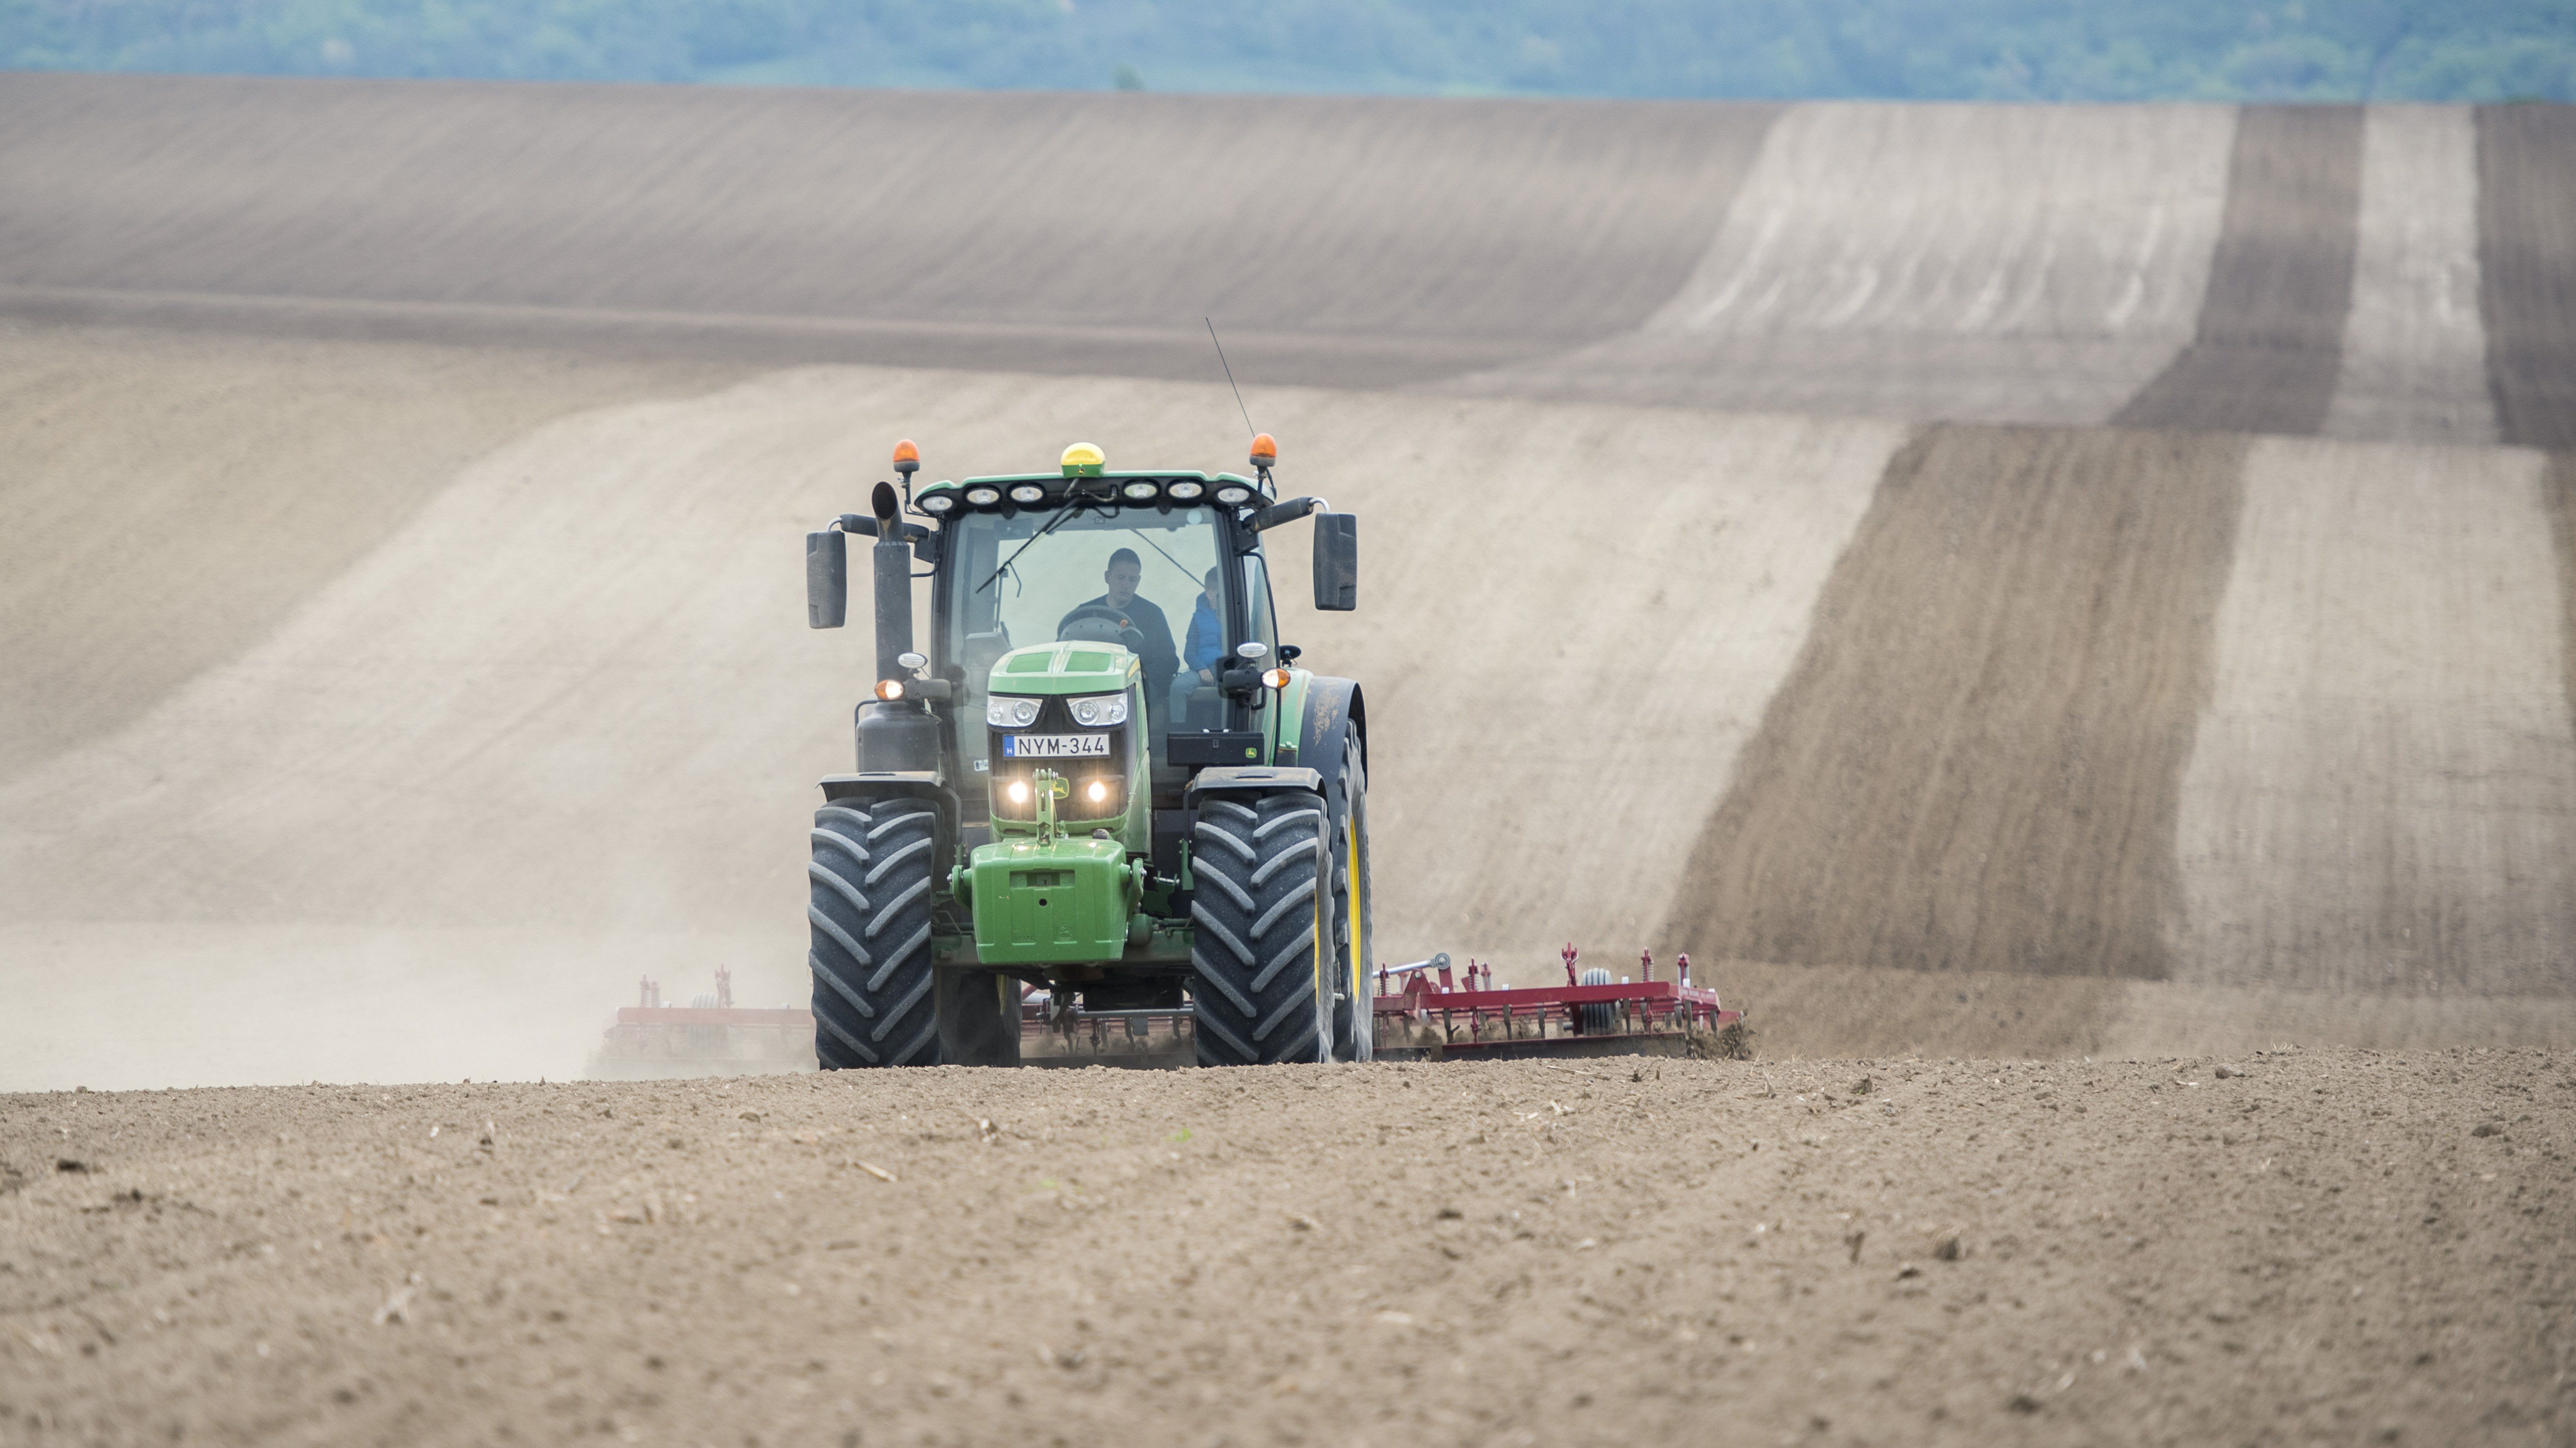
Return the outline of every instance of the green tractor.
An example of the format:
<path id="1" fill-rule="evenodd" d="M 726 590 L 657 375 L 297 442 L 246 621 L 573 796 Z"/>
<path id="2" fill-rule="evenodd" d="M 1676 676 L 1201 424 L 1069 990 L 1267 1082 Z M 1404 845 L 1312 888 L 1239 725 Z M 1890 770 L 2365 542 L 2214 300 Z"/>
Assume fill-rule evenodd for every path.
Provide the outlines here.
<path id="1" fill-rule="evenodd" d="M 894 454 L 902 484 L 876 483 L 868 515 L 846 514 L 807 538 L 809 625 L 829 629 L 845 621 L 848 536 L 872 537 L 876 685 L 856 711 L 857 772 L 826 776 L 811 835 L 809 920 L 817 1058 L 824 1069 L 1019 1062 L 1025 986 L 1096 1017 L 1164 1015 L 1187 1019 L 1199 1065 L 1368 1060 L 1372 1053 L 1366 713 L 1358 684 L 1298 667 L 1299 650 L 1278 640 L 1263 534 L 1311 516 L 1315 606 L 1347 612 L 1356 601 L 1356 519 L 1312 498 L 1278 499 L 1271 477 L 1276 446 L 1263 434 L 1252 446 L 1252 474 L 1111 470 L 1091 445 L 1069 447 L 1057 471 L 912 485 L 919 455 L 908 440 Z M 914 581 L 931 580 L 926 651 L 914 636 Z"/>

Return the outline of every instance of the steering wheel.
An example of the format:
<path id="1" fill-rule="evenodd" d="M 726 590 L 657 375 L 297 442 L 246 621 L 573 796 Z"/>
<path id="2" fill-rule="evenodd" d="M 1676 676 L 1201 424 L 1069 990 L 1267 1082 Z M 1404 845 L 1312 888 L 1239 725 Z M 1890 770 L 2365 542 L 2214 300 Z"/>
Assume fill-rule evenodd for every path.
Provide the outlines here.
<path id="1" fill-rule="evenodd" d="M 1058 642 L 1066 640 L 1112 642 L 1110 639 L 1094 639 L 1087 630 L 1077 635 L 1075 626 L 1087 622 L 1096 622 L 1106 626 L 1101 632 L 1118 635 L 1121 640 L 1130 635 L 1135 637 L 1135 643 L 1126 645 L 1134 652 L 1142 641 L 1141 634 L 1122 611 L 1104 604 L 1087 604 L 1072 611 L 1059 623 Z"/>

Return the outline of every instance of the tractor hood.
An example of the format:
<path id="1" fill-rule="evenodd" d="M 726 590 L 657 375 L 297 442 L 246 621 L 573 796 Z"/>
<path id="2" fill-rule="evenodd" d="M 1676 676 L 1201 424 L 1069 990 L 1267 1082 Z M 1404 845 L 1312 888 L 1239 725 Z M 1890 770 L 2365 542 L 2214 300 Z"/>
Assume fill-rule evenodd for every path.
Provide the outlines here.
<path id="1" fill-rule="evenodd" d="M 991 669 L 988 687 L 993 694 L 1028 696 L 1080 695 L 1122 692 L 1142 668 L 1135 655 L 1123 646 L 1096 642 L 1060 642 L 1019 647 L 1002 656 Z"/>

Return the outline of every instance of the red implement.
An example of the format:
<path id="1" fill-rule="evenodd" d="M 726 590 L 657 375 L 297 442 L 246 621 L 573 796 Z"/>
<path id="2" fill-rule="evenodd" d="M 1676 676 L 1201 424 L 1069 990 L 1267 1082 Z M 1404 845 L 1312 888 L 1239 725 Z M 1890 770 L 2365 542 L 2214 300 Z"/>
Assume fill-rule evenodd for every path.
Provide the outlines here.
<path id="1" fill-rule="evenodd" d="M 1463 986 L 1453 981 L 1452 965 L 1444 954 L 1406 967 L 1381 968 L 1375 1006 L 1378 1057 L 1390 1059 L 1509 1058 L 1561 1055 L 1736 1055 L 1741 1053 L 1743 1011 L 1724 1007 L 1716 990 L 1690 985 L 1688 955 L 1677 958 L 1679 981 L 1653 980 L 1651 952 L 1642 957 L 1643 981 L 1609 981 L 1606 972 L 1595 971 L 1596 983 L 1582 985 L 1577 950 L 1569 943 L 1562 952 L 1567 984 L 1533 988 L 1495 988 L 1490 966 L 1470 961 Z"/>

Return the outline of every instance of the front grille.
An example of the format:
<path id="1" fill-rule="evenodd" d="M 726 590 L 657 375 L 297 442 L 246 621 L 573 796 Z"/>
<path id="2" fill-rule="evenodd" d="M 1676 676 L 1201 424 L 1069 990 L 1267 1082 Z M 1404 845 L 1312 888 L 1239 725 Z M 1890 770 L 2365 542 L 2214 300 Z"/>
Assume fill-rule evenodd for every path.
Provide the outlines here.
<path id="1" fill-rule="evenodd" d="M 1044 700 L 1037 720 L 1023 730 L 988 729 L 988 756 L 991 786 L 991 813 L 995 821 L 1033 822 L 1037 817 L 1033 787 L 1027 799 L 1014 801 L 1012 785 L 1032 786 L 1034 773 L 1042 766 L 1070 779 L 1073 793 L 1057 805 L 1059 821 L 1102 821 L 1124 816 L 1128 804 L 1129 725 L 1096 730 L 1074 724 L 1067 703 L 1059 697 Z M 1013 734 L 1102 734 L 1109 738 L 1109 754 L 1058 760 L 1019 760 L 1004 756 L 1002 739 Z M 1105 798 L 1095 803 L 1088 797 L 1092 785 L 1101 784 Z"/>

